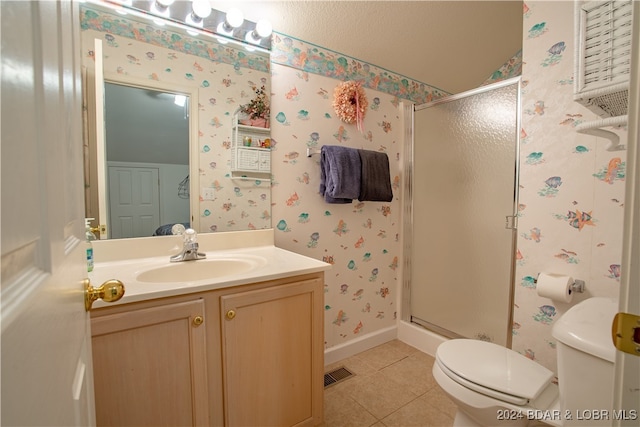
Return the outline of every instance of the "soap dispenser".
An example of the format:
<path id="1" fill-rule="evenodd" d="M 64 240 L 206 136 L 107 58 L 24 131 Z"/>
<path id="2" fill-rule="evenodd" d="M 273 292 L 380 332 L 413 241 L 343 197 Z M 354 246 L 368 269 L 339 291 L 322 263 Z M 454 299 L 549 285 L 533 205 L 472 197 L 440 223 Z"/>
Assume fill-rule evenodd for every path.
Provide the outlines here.
<path id="1" fill-rule="evenodd" d="M 85 218 L 85 233 L 86 247 L 86 251 L 87 271 L 90 272 L 94 269 L 94 262 L 92 242 L 97 239 L 91 230 L 90 221 L 95 218 Z"/>

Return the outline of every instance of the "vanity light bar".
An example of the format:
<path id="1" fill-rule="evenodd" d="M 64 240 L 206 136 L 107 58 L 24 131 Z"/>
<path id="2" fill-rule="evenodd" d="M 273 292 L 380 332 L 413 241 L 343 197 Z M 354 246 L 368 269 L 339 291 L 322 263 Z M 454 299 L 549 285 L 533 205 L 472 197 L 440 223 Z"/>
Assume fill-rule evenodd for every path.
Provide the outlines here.
<path id="1" fill-rule="evenodd" d="M 232 41 L 252 50 L 259 50 L 268 53 L 271 49 L 271 34 L 258 38 L 254 37 L 260 32 L 256 29 L 258 24 L 245 19 L 236 27 L 230 27 L 226 13 L 212 8 L 208 15 L 201 10 L 201 6 L 198 2 L 184 1 L 171 2 L 166 0 L 147 0 L 143 1 L 129 0 L 88 0 L 89 3 L 106 6 L 121 13 L 125 11 L 134 15 L 148 19 L 161 18 L 168 21 L 173 25 L 188 30 L 190 34 L 201 33 L 216 38 L 223 43 Z M 229 31 L 220 31 L 219 28 L 224 28 Z M 271 24 L 267 24 L 269 29 Z M 264 24 L 260 23 L 262 28 Z"/>

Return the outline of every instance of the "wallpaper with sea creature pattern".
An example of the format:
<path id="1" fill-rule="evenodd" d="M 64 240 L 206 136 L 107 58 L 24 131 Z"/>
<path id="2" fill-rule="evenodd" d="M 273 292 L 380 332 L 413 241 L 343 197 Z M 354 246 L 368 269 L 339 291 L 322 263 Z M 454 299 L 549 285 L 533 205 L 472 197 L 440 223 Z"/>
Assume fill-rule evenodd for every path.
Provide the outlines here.
<path id="1" fill-rule="evenodd" d="M 325 273 L 325 346 L 329 348 L 395 325 L 398 312 L 398 294 L 401 284 L 402 245 L 401 241 L 402 219 L 401 183 L 403 179 L 402 164 L 403 124 L 399 117 L 399 104 L 403 99 L 421 103 L 447 95 L 444 91 L 301 40 L 274 34 L 272 61 L 272 134 L 278 144 L 272 155 L 274 185 L 272 189 L 273 219 L 277 246 L 331 263 L 333 268 Z M 324 145 L 337 145 L 386 153 L 389 159 L 393 198 L 391 202 L 361 202 L 356 200 L 349 204 L 330 204 L 319 194 L 320 176 L 320 155 L 305 156 L 307 148 L 318 150 Z M 342 81 L 360 81 L 368 99 L 363 132 L 358 132 L 356 124 L 341 123 L 332 106 L 334 90 Z"/>
<path id="2" fill-rule="evenodd" d="M 277 118 L 272 127 L 272 134 L 278 142 L 277 148 L 272 154 L 274 185 L 272 189 L 273 217 L 277 246 L 330 263 L 333 268 L 325 273 L 325 339 L 327 348 L 395 324 L 397 313 L 397 291 L 401 285 L 400 266 L 402 261 L 400 192 L 402 177 L 402 131 L 398 113 L 399 98 L 365 88 L 369 104 L 364 121 L 364 132 L 359 132 L 354 124 L 345 124 L 338 119 L 332 108 L 333 89 L 341 81 L 274 63 L 272 70 L 272 113 Z M 319 149 L 324 145 L 336 145 L 382 152 L 389 156 L 390 174 L 394 196 L 391 202 L 355 202 L 348 204 L 330 204 L 319 194 L 320 176 L 320 155 L 305 156 L 307 148 Z"/>
<path id="3" fill-rule="evenodd" d="M 618 297 L 619 288 L 625 179 L 626 151 L 606 151 L 607 140 L 577 133 L 575 128 L 579 123 L 599 119 L 595 113 L 573 100 L 574 58 L 575 41 L 573 28 L 574 2 L 526 1 L 523 7 L 523 81 L 518 242 L 513 329 L 513 349 L 555 371 L 557 343 L 551 333 L 552 326 L 563 313 L 578 302 L 593 296 Z M 575 295 L 571 303 L 567 304 L 537 296 L 534 280 L 540 272 L 564 274 L 586 281 L 586 293 Z M 617 131 L 623 145 L 626 141 L 626 128 Z"/>
<path id="4" fill-rule="evenodd" d="M 272 221 L 278 246 L 331 263 L 333 268 L 325 273 L 325 347 L 330 348 L 395 324 L 402 257 L 401 234 L 402 133 L 398 105 L 403 98 L 419 104 L 448 94 L 446 92 L 312 44 L 275 33 L 271 64 L 272 122 Z M 574 132 L 578 122 L 598 118 L 593 112 L 573 101 L 573 2 L 526 2 L 523 8 L 523 50 L 488 77 L 487 83 L 518 75 L 522 69 L 523 81 L 519 217 L 513 334 L 513 349 L 555 371 L 556 343 L 550 332 L 554 321 L 572 305 L 588 296 L 618 296 L 624 196 L 625 151 L 609 152 L 604 149 L 606 141 Z M 305 157 L 307 147 L 319 148 L 327 143 L 386 152 L 389 157 L 394 198 L 392 202 L 358 202 L 342 205 L 326 204 L 319 193 L 319 156 Z M 338 120 L 331 106 L 333 90 L 342 80 L 362 80 L 369 102 L 362 133 Z M 586 281 L 587 293 L 575 297 L 572 304 L 562 304 L 536 295 L 534 279 L 540 271 L 568 274 Z M 201 132 L 212 127 L 238 105 L 212 111 L 200 117 Z M 227 71 L 240 90 L 238 98 L 247 100 L 249 84 L 238 76 L 236 66 Z M 193 61 L 211 74 L 224 65 L 197 58 Z M 207 158 L 199 163 L 203 173 L 211 162 L 226 165 L 226 158 Z M 133 54 L 144 65 L 144 49 Z M 202 147 L 215 136 L 201 136 Z M 136 70 L 125 58 L 118 64 Z M 137 44 L 127 40 L 120 49 Z M 624 144 L 626 131 L 619 131 Z M 255 72 L 242 69 L 243 75 Z"/>

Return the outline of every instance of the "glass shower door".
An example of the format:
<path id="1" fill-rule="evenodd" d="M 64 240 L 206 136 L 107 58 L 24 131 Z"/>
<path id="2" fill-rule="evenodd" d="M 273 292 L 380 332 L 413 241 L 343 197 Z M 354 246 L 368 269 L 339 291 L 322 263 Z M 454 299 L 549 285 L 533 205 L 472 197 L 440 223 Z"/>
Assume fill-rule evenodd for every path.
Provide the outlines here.
<path id="1" fill-rule="evenodd" d="M 450 337 L 464 337 L 488 340 L 508 347 L 511 343 L 512 302 L 516 231 L 513 225 L 517 207 L 518 144 L 519 138 L 519 79 L 484 87 L 428 104 L 415 107 L 412 184 L 412 247 L 410 257 L 410 297 L 411 321 Z"/>

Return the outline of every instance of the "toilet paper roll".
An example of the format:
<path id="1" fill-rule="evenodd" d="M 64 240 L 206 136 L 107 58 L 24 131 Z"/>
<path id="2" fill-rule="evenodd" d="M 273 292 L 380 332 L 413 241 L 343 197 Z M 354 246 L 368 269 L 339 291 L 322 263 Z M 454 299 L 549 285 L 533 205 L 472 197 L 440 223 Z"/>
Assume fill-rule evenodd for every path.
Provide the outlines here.
<path id="1" fill-rule="evenodd" d="M 557 301 L 568 303 L 573 299 L 573 293 L 571 287 L 575 280 L 570 276 L 548 273 L 540 273 L 537 280 L 537 292 L 539 296 L 545 297 Z"/>

